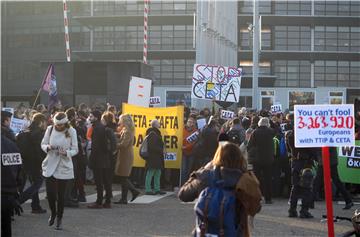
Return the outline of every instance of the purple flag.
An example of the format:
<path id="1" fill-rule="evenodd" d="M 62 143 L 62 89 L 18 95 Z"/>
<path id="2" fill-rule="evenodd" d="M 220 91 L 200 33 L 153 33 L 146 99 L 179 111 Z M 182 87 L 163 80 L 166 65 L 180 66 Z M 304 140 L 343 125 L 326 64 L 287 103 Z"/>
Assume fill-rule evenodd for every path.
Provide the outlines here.
<path id="1" fill-rule="evenodd" d="M 50 64 L 44 79 L 42 87 L 43 90 L 48 92 L 49 94 L 49 99 L 48 110 L 52 110 L 51 109 L 56 103 L 58 103 L 57 91 L 56 78 L 54 70 L 54 65 L 52 64 Z"/>

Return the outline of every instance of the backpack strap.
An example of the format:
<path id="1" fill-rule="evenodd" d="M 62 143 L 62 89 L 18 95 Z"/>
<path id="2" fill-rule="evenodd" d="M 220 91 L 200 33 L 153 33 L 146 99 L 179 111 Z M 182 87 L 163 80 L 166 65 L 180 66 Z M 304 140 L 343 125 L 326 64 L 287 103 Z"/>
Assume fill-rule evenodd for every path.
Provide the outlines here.
<path id="1" fill-rule="evenodd" d="M 219 237 L 223 237 L 225 236 L 224 227 L 224 204 L 226 199 L 224 196 L 221 202 L 220 209 L 220 224 Z"/>
<path id="2" fill-rule="evenodd" d="M 208 211 L 209 203 L 212 197 L 211 193 L 209 193 L 209 194 L 206 198 L 204 210 L 204 220 L 201 224 L 200 229 L 200 237 L 205 237 L 206 232 L 207 234 L 208 226 Z"/>
<path id="3" fill-rule="evenodd" d="M 53 124 L 50 129 L 49 138 L 50 139 L 54 126 Z"/>

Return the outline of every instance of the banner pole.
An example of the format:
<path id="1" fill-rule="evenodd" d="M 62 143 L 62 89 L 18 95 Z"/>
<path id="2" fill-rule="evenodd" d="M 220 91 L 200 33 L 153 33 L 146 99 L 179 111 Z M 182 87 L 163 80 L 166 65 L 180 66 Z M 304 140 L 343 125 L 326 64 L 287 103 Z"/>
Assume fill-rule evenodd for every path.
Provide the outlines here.
<path id="1" fill-rule="evenodd" d="M 41 85 L 35 98 L 35 100 L 33 104 L 32 108 L 33 110 L 36 104 L 36 102 L 40 95 L 41 90 L 44 85 L 45 79 L 46 81 L 46 76 L 49 72 L 51 65 L 51 63 L 48 68 L 48 71 L 47 69 L 44 77 L 41 83 Z"/>
<path id="2" fill-rule="evenodd" d="M 40 94 L 42 87 L 39 88 L 41 89 L 39 89 L 36 97 L 33 104 L 32 108 L 33 110 L 35 106 L 38 98 Z"/>
<path id="3" fill-rule="evenodd" d="M 333 216 L 332 195 L 331 181 L 330 166 L 330 158 L 329 147 L 322 147 L 322 151 L 323 169 L 324 176 L 325 196 L 326 200 L 327 216 L 328 233 L 328 237 L 334 237 L 334 227 Z"/>

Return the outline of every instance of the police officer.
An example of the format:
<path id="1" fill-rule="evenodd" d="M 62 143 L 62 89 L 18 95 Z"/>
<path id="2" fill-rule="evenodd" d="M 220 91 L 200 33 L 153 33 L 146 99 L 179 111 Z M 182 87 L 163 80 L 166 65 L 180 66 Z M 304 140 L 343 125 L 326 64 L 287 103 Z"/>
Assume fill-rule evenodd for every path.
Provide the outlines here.
<path id="1" fill-rule="evenodd" d="M 8 237 L 12 235 L 11 230 L 11 216 L 14 211 L 18 216 L 23 211 L 17 198 L 18 197 L 17 190 L 19 182 L 19 175 L 21 167 L 22 162 L 21 157 L 19 150 L 14 142 L 8 138 L 2 133 L 1 136 L 1 236 Z"/>
<path id="2" fill-rule="evenodd" d="M 11 128 L 10 128 L 12 113 L 8 111 L 1 111 L 1 134 L 4 134 L 6 137 L 15 142 L 15 135 Z"/>
<path id="3" fill-rule="evenodd" d="M 302 203 L 300 213 L 300 218 L 313 218 L 312 214 L 308 211 L 310 206 L 312 202 L 312 186 L 314 177 L 311 169 L 313 162 L 317 157 L 317 150 L 314 148 L 295 148 L 294 143 L 294 130 L 292 129 L 287 131 L 285 135 L 287 148 L 291 155 L 291 176 L 292 186 L 290 196 L 290 208 L 288 212 L 290 217 L 298 217 L 297 208 L 297 202 L 300 197 L 302 199 Z"/>

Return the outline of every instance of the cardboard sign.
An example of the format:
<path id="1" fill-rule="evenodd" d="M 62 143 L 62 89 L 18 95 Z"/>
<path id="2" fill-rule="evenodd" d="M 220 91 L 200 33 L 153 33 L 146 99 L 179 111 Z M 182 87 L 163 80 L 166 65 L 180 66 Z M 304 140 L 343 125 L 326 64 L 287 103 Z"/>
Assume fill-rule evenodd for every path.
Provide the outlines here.
<path id="1" fill-rule="evenodd" d="M 338 147 L 338 167 L 337 165 L 339 176 L 342 182 L 360 184 L 360 140 L 359 140 L 355 142 L 356 146 L 348 146 Z"/>
<path id="2" fill-rule="evenodd" d="M 159 96 L 154 96 L 156 97 L 150 97 L 150 105 L 157 105 L 161 104 L 161 101 Z"/>
<path id="3" fill-rule="evenodd" d="M 200 119 L 198 119 L 197 122 L 197 126 L 199 130 L 200 130 L 206 126 L 206 119 L 204 118 Z"/>
<path id="4" fill-rule="evenodd" d="M 189 143 L 193 143 L 194 142 L 198 139 L 199 133 L 199 131 L 197 131 L 191 134 L 191 135 L 186 138 L 186 139 Z"/>
<path id="5" fill-rule="evenodd" d="M 135 141 L 133 146 L 134 150 L 134 167 L 145 167 L 145 162 L 139 155 L 139 150 L 141 143 L 145 140 L 146 132 L 151 126 L 151 121 L 154 119 L 158 119 L 160 126 L 160 130 L 165 148 L 167 152 L 164 158 L 165 160 L 165 168 L 174 168 L 179 169 L 181 166 L 182 149 L 184 121 L 183 117 L 184 111 L 184 107 L 180 106 L 161 108 L 146 108 L 123 103 L 122 107 L 123 113 L 127 113 L 131 115 L 135 126 Z"/>
<path id="6" fill-rule="evenodd" d="M 229 102 L 233 102 L 237 103 L 239 101 L 241 82 L 241 77 L 242 71 L 240 68 L 220 66 L 213 65 L 199 64 L 195 64 L 194 67 L 192 81 L 192 91 L 191 98 L 198 99 L 212 100 Z"/>
<path id="7" fill-rule="evenodd" d="M 133 76 L 129 84 L 129 87 L 128 104 L 130 104 L 145 107 L 149 107 L 151 89 L 151 85 L 152 81 L 148 79 L 141 78 Z"/>
<path id="8" fill-rule="evenodd" d="M 282 112 L 282 105 L 280 104 L 275 104 L 277 105 L 272 105 L 271 108 L 271 112 L 275 113 Z"/>
<path id="9" fill-rule="evenodd" d="M 10 127 L 13 131 L 16 134 L 23 130 L 26 126 L 27 122 L 26 120 L 16 118 L 12 118 L 11 121 Z"/>
<path id="10" fill-rule="evenodd" d="M 295 147 L 299 148 L 304 147 L 313 147 L 336 146 L 353 146 L 355 143 L 355 134 L 354 129 L 355 125 L 354 110 L 354 105 L 350 104 L 344 104 L 342 105 L 295 105 L 294 109 L 295 125 L 294 123 L 295 133 Z"/>
<path id="11" fill-rule="evenodd" d="M 233 111 L 221 110 L 221 113 L 220 118 L 223 119 L 228 120 L 233 118 L 234 117 L 234 113 Z"/>
<path id="12" fill-rule="evenodd" d="M 2 157 L 2 163 L 4 166 L 17 165 L 21 165 L 22 163 L 21 154 L 19 153 L 5 153 L 1 155 Z"/>

